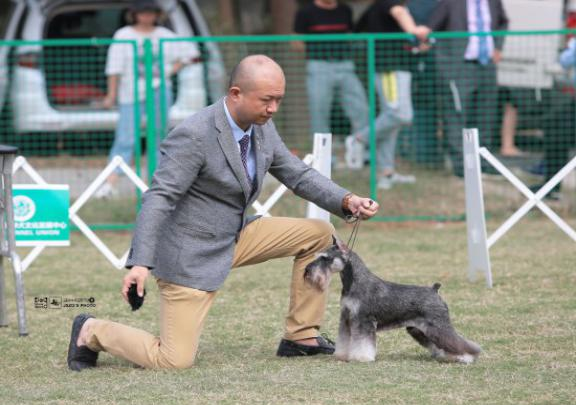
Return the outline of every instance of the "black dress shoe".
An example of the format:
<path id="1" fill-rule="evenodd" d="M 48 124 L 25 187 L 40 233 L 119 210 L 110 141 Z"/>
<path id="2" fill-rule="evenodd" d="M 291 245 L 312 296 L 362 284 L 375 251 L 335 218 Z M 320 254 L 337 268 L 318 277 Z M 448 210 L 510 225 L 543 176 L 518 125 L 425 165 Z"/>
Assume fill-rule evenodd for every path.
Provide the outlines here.
<path id="1" fill-rule="evenodd" d="M 80 331 L 86 320 L 94 317 L 88 314 L 80 314 L 74 318 L 68 352 L 67 361 L 69 369 L 76 371 L 80 371 L 86 368 L 96 367 L 96 363 L 98 355 L 98 352 L 92 351 L 86 346 L 78 346 L 77 342 Z"/>
<path id="2" fill-rule="evenodd" d="M 321 336 L 317 336 L 316 339 L 318 343 L 318 346 L 312 346 L 300 344 L 294 341 L 282 339 L 277 350 L 277 356 L 282 357 L 308 356 L 320 354 L 333 354 L 335 350 L 334 343 L 331 341 Z"/>

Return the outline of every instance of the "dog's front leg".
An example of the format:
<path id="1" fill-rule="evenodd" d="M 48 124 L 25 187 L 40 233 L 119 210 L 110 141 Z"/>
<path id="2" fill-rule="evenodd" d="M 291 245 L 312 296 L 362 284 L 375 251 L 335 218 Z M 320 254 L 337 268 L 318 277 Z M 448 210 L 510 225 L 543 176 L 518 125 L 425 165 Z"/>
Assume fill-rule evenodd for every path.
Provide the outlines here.
<path id="1" fill-rule="evenodd" d="M 350 327 L 351 337 L 349 345 L 349 361 L 371 362 L 375 360 L 376 354 L 376 325 L 371 320 L 360 320 L 356 319 L 350 321 Z"/>
<path id="2" fill-rule="evenodd" d="M 350 311 L 346 308 L 342 308 L 341 313 L 339 327 L 339 331 L 334 355 L 338 360 L 345 361 L 349 361 L 350 341 L 351 337 L 350 324 Z"/>

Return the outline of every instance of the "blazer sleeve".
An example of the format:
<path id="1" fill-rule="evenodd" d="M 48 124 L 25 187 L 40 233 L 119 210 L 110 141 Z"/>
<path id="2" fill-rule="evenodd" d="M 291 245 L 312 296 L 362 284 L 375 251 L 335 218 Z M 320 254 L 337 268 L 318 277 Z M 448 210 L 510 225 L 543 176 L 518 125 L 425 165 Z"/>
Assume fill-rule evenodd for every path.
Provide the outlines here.
<path id="1" fill-rule="evenodd" d="M 496 0 L 496 23 L 494 26 L 495 30 L 499 31 L 503 31 L 508 29 L 509 21 L 504 8 L 501 0 Z M 497 36 L 499 37 L 494 37 L 495 47 L 500 50 L 503 48 L 505 37 L 503 36 Z"/>
<path id="2" fill-rule="evenodd" d="M 300 197 L 313 203 L 339 217 L 344 218 L 345 214 L 342 209 L 342 200 L 349 191 L 341 187 L 314 169 L 307 165 L 289 151 L 276 130 L 271 120 L 266 125 L 271 127 L 266 132 L 265 136 L 270 137 L 273 144 L 274 152 L 274 158 L 268 171 L 277 179 Z"/>
<path id="3" fill-rule="evenodd" d="M 154 267 L 155 250 L 161 226 L 175 208 L 181 197 L 189 189 L 196 179 L 205 159 L 201 138 L 193 129 L 193 125 L 187 125 L 183 123 L 175 128 L 167 137 L 160 147 L 161 159 L 153 178 L 151 186 L 143 196 L 143 203 L 137 218 L 131 247 L 125 267 L 130 268 L 136 265 L 152 268 Z"/>

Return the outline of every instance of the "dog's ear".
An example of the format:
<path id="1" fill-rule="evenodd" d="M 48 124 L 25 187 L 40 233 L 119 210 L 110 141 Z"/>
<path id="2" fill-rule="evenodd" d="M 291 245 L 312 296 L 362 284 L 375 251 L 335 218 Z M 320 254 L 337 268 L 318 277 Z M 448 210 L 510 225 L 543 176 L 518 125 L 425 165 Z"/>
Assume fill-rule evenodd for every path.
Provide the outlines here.
<path id="1" fill-rule="evenodd" d="M 335 244 L 338 248 L 344 255 L 348 255 L 350 251 L 350 250 L 346 244 L 344 242 L 337 238 L 335 238 Z"/>

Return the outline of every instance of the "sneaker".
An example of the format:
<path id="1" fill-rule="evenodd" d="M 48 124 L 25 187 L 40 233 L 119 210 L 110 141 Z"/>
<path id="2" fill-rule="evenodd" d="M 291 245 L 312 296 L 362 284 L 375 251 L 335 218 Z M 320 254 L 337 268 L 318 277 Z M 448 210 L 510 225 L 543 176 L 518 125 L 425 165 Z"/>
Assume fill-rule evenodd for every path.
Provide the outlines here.
<path id="1" fill-rule="evenodd" d="M 380 189 L 387 190 L 391 189 L 393 185 L 392 176 L 392 175 L 388 176 L 384 176 L 379 178 L 377 186 Z"/>
<path id="2" fill-rule="evenodd" d="M 416 182 L 416 177 L 413 175 L 407 174 L 409 175 L 405 175 L 395 172 L 390 176 L 393 183 L 398 184 L 412 184 Z"/>
<path id="3" fill-rule="evenodd" d="M 394 184 L 412 184 L 416 182 L 416 179 L 414 175 L 404 175 L 396 172 L 390 175 L 380 177 L 378 183 L 378 188 L 386 190 L 391 189 Z"/>
<path id="4" fill-rule="evenodd" d="M 354 135 L 350 135 L 345 138 L 345 161 L 348 168 L 357 170 L 362 169 L 364 162 L 364 144 L 358 141 Z"/>
<path id="5" fill-rule="evenodd" d="M 106 182 L 100 186 L 96 191 L 93 196 L 98 199 L 106 199 L 111 198 L 117 195 L 118 191 L 114 186 L 107 182 Z"/>

